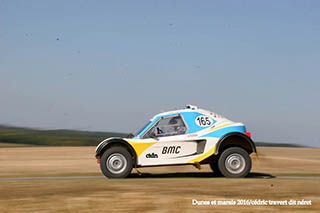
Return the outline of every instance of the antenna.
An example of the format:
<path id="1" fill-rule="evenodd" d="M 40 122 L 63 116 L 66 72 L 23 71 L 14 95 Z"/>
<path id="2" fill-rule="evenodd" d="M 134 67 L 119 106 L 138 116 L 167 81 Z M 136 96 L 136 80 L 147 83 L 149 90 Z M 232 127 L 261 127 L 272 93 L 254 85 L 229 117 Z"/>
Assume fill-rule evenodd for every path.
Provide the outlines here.
<path id="1" fill-rule="evenodd" d="M 186 105 L 186 109 L 189 109 L 194 110 L 198 109 L 198 107 L 193 105 Z"/>

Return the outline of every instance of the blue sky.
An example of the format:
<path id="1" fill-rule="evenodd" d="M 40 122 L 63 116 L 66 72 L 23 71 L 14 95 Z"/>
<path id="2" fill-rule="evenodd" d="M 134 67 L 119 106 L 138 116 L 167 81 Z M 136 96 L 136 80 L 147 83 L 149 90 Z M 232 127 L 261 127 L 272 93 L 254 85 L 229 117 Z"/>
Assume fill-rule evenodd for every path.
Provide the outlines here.
<path id="1" fill-rule="evenodd" d="M 128 132 L 134 131 L 156 113 L 193 104 L 219 113 L 235 121 L 242 121 L 252 133 L 255 140 L 264 141 L 296 143 L 319 147 L 320 139 L 318 132 L 320 128 L 320 1 L 314 1 L 53 1 L 15 1 L 1 0 L 0 5 L 0 123 L 21 126 L 45 128 L 60 128 Z"/>

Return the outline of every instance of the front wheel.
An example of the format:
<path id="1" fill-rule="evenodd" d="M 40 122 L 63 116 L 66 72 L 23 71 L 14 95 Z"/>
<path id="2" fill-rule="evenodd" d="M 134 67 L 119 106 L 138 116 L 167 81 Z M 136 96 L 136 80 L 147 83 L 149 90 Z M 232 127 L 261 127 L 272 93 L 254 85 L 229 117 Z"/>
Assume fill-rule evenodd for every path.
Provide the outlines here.
<path id="1" fill-rule="evenodd" d="M 103 154 L 101 158 L 100 165 L 101 170 L 106 177 L 111 178 L 124 178 L 128 176 L 131 173 L 132 169 L 132 157 L 128 151 L 124 147 L 116 146 L 117 147 L 112 147 L 106 150 Z"/>
<path id="2" fill-rule="evenodd" d="M 248 175 L 251 169 L 251 159 L 248 153 L 244 149 L 237 147 L 232 147 L 223 151 L 218 161 L 218 165 L 219 169 L 223 176 L 231 178 L 239 178 L 244 177 Z"/>

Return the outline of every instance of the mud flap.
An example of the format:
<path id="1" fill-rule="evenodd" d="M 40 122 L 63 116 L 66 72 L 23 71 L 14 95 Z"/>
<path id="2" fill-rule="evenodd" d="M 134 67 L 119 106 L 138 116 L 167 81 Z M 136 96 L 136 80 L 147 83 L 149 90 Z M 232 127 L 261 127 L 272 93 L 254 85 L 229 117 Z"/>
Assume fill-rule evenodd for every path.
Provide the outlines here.
<path id="1" fill-rule="evenodd" d="M 134 168 L 139 176 L 143 175 L 142 174 L 135 166 Z"/>
<path id="2" fill-rule="evenodd" d="M 194 166 L 198 169 L 201 170 L 201 166 L 199 162 L 196 162 L 192 165 Z"/>
<path id="3" fill-rule="evenodd" d="M 256 150 L 255 155 L 256 156 L 258 163 L 260 161 L 259 156 L 257 151 Z"/>

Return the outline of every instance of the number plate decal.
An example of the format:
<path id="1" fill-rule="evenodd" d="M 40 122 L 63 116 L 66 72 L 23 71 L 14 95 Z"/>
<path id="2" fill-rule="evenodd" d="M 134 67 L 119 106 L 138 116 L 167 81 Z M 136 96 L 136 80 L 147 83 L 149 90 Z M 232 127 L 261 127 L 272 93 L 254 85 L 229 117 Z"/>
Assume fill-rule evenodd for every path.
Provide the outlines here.
<path id="1" fill-rule="evenodd" d="M 213 123 L 212 119 L 208 116 L 198 116 L 197 118 L 196 116 L 195 122 L 198 126 L 203 127 L 207 127 L 213 124 Z"/>

